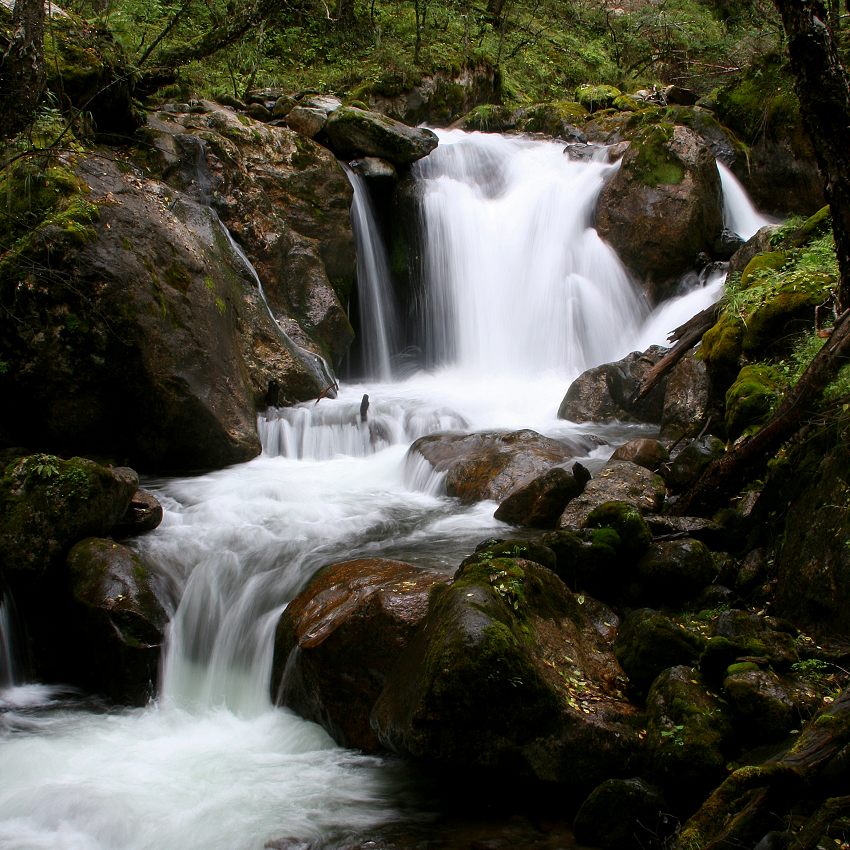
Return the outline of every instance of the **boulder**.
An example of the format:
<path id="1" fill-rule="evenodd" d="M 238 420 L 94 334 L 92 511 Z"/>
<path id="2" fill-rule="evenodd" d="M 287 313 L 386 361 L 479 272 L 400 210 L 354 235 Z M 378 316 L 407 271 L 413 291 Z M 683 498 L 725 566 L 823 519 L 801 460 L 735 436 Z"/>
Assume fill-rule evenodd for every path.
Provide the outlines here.
<path id="1" fill-rule="evenodd" d="M 660 673 L 669 668 L 682 665 L 692 666 L 697 663 L 705 640 L 688 631 L 660 612 L 645 608 L 631 611 L 621 623 L 614 646 L 616 656 L 636 692 L 640 695 L 645 696 L 651 684 Z"/>
<path id="2" fill-rule="evenodd" d="M 329 115 L 324 129 L 330 148 L 339 156 L 345 158 L 372 156 L 387 160 L 398 166 L 407 166 L 431 152 L 437 145 L 437 137 L 432 131 L 421 128 L 414 128 L 381 114 L 352 107 L 340 107 Z"/>
<path id="3" fill-rule="evenodd" d="M 379 749 L 378 739 L 370 724 L 370 713 L 399 654 L 403 651 L 427 609 L 429 595 L 434 587 L 446 583 L 448 577 L 396 561 L 377 559 L 363 559 L 330 565 L 319 572 L 287 607 L 277 626 L 271 687 L 273 700 L 322 725 L 339 744 L 372 752 Z"/>
<path id="4" fill-rule="evenodd" d="M 724 776 L 733 738 L 727 707 L 706 685 L 694 669 L 687 666 L 676 666 L 661 673 L 651 687 L 647 699 L 647 743 L 650 750 L 651 772 L 674 800 L 685 806 L 697 805 Z"/>
<path id="5" fill-rule="evenodd" d="M 323 110 L 307 106 L 297 105 L 288 111 L 285 117 L 287 126 L 294 131 L 307 138 L 313 139 L 325 128 L 329 115 Z"/>
<path id="6" fill-rule="evenodd" d="M 452 584 L 433 593 L 424 623 L 399 658 L 371 717 L 382 743 L 395 751 L 461 775 L 463 771 L 486 771 L 501 789 L 515 792 L 530 780 L 561 783 L 568 789 L 586 792 L 604 779 L 628 772 L 639 750 L 635 710 L 622 696 L 623 677 L 619 665 L 577 597 L 551 572 L 526 559 L 483 557 L 460 568 Z"/>
<path id="7" fill-rule="evenodd" d="M 652 604 L 678 607 L 698 596 L 702 590 L 717 578 L 718 572 L 712 554 L 704 544 L 697 540 L 685 539 L 653 542 L 637 563 L 628 592 L 629 599 L 636 604 Z"/>
<path id="8" fill-rule="evenodd" d="M 492 538 L 484 541 L 477 546 L 473 554 L 463 561 L 461 566 L 473 561 L 477 561 L 487 557 L 514 558 L 518 557 L 535 562 L 554 571 L 556 567 L 557 559 L 554 551 L 544 543 L 540 541 L 524 539 L 506 539 Z"/>
<path id="9" fill-rule="evenodd" d="M 602 190 L 597 206 L 597 228 L 601 237 L 611 244 L 625 264 L 645 283 L 652 298 L 658 302 L 673 293 L 673 287 L 683 273 L 693 268 L 700 253 L 709 253 L 722 228 L 722 203 L 720 181 L 713 152 L 694 131 L 686 127 L 662 122 L 645 127 L 635 135 L 618 171 Z"/>
<path id="10" fill-rule="evenodd" d="M 109 468 L 84 458 L 76 457 L 66 460 L 46 453 L 22 457 L 7 466 L 0 482 L 0 502 L 4 507 L 0 525 L 0 567 L 11 583 L 16 584 L 19 580 L 33 586 L 60 568 L 70 547 L 84 537 L 106 535 L 125 513 L 138 486 L 138 477 L 133 470 L 121 467 Z"/>
<path id="11" fill-rule="evenodd" d="M 573 828 L 576 840 L 584 845 L 615 850 L 643 850 L 669 838 L 673 834 L 677 821 L 667 814 L 667 806 L 661 790 L 640 778 L 610 779 L 597 786 L 582 804 L 574 820 Z"/>
<path id="12" fill-rule="evenodd" d="M 729 701 L 735 712 L 735 718 L 749 746 L 783 740 L 800 720 L 799 711 L 791 691 L 774 671 L 759 669 L 734 669 L 734 667 L 747 665 L 735 665 L 723 682 L 723 688 Z"/>
<path id="13" fill-rule="evenodd" d="M 577 592 L 585 592 L 599 599 L 608 600 L 616 596 L 627 567 L 620 555 L 621 542 L 618 534 L 608 527 L 598 529 L 562 530 L 550 532 L 540 539 L 555 555 L 555 564 L 552 568 L 567 586 Z"/>
<path id="14" fill-rule="evenodd" d="M 589 472 L 579 463 L 574 463 L 570 472 L 562 467 L 554 467 L 513 492 L 501 502 L 494 515 L 499 521 L 538 528 L 553 528 L 568 502 L 580 493 L 591 477 Z"/>
<path id="15" fill-rule="evenodd" d="M 581 494 L 570 501 L 558 521 L 558 528 L 581 528 L 593 511 L 607 502 L 623 502 L 634 507 L 641 513 L 654 513 L 661 507 L 665 494 L 664 483 L 660 477 L 643 467 L 627 461 L 612 460 L 587 484 Z"/>
<path id="16" fill-rule="evenodd" d="M 641 402 L 633 403 L 632 399 L 643 377 L 663 355 L 666 350 L 658 346 L 654 346 L 642 354 L 635 351 L 619 361 L 591 368 L 580 375 L 570 386 L 558 410 L 558 418 L 579 422 L 617 420 L 631 422 L 645 422 L 657 424 L 661 421 L 663 406 L 665 381 L 663 379 Z"/>
<path id="17" fill-rule="evenodd" d="M 168 618 L 156 595 L 148 570 L 135 552 L 108 539 L 88 538 L 76 544 L 70 551 L 67 562 L 72 596 L 77 604 L 73 610 L 67 638 L 74 646 L 72 661 L 77 660 L 69 680 L 89 691 L 105 695 L 116 703 L 143 705 L 155 695 L 161 647 Z"/>
<path id="18" fill-rule="evenodd" d="M 111 531 L 113 535 L 121 537 L 132 537 L 154 529 L 161 523 L 163 516 L 163 510 L 162 506 L 154 494 L 147 490 L 139 488 L 133 495 L 125 513 Z"/>
<path id="19" fill-rule="evenodd" d="M 353 334 L 334 287 L 345 295 L 354 275 L 354 252 L 349 219 L 350 185 L 330 153 L 285 129 L 238 119 L 230 110 L 219 108 L 209 112 L 165 113 L 150 118 L 148 164 L 162 170 L 161 180 L 129 164 L 92 155 L 50 170 L 58 201 L 0 266 L 0 282 L 15 292 L 0 323 L 0 357 L 19 366 L 4 379 L 5 402 L 0 419 L 0 431 L 9 442 L 42 444 L 67 454 L 84 453 L 121 457 L 149 470 L 198 470 L 247 460 L 259 453 L 255 408 L 264 405 L 270 383 L 276 381 L 287 403 L 318 396 L 332 381 L 317 354 L 330 361 L 340 358 Z M 209 204 L 213 201 L 236 234 L 252 233 L 251 249 L 271 307 L 292 304 L 272 318 L 253 271 Z"/>
<path id="20" fill-rule="evenodd" d="M 601 84 L 593 85 L 589 84 L 577 86 L 575 93 L 575 100 L 590 112 L 607 109 L 613 106 L 615 100 L 621 96 L 622 92 L 614 86 Z"/>
<path id="21" fill-rule="evenodd" d="M 669 454 L 666 448 L 657 440 L 646 438 L 637 438 L 629 441 L 616 449 L 610 460 L 632 462 L 651 471 L 657 471 L 661 465 L 669 460 Z"/>
<path id="22" fill-rule="evenodd" d="M 724 454 L 726 445 L 718 438 L 711 435 L 706 435 L 687 444 L 663 470 L 664 480 L 672 492 L 681 492 L 687 489 L 710 463 Z"/>
<path id="23" fill-rule="evenodd" d="M 554 440 L 527 429 L 515 432 L 484 432 L 469 434 L 446 433 L 425 436 L 415 441 L 409 450 L 409 455 L 419 454 L 428 461 L 436 472 L 445 473 L 446 493 L 466 503 L 484 500 L 501 501 L 518 488 L 556 465 L 560 465 L 574 457 L 587 455 L 597 444 L 593 437 L 577 437 L 568 441 Z"/>
<path id="24" fill-rule="evenodd" d="M 676 443 L 687 437 L 695 437 L 702 429 L 710 413 L 711 407 L 711 383 L 706 364 L 691 351 L 684 355 L 669 373 L 666 383 L 661 420 L 661 439 L 671 444 Z"/>

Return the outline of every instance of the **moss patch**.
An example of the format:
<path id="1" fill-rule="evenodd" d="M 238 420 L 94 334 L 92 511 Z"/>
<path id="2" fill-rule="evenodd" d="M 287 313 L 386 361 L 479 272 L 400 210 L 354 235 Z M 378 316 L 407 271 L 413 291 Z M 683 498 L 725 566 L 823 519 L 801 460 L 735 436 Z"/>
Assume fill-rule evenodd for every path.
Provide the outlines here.
<path id="1" fill-rule="evenodd" d="M 640 181 L 650 187 L 680 183 L 684 178 L 685 170 L 680 161 L 671 153 L 669 145 L 673 137 L 674 125 L 668 122 L 660 122 L 645 128 L 637 133 L 632 143 L 637 152 L 637 156 L 633 168 L 635 174 Z"/>
<path id="2" fill-rule="evenodd" d="M 782 375 L 776 368 L 765 364 L 756 364 L 743 367 L 736 380 L 726 393 L 726 407 L 725 420 L 728 434 L 731 439 L 755 433 L 768 418 L 776 403 L 784 386 Z"/>

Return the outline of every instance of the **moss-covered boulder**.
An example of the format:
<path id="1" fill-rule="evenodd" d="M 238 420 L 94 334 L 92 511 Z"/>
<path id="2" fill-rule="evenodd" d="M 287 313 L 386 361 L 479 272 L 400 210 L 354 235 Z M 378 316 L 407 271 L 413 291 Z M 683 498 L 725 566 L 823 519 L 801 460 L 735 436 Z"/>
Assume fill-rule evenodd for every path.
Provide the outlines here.
<path id="1" fill-rule="evenodd" d="M 614 247 L 621 259 L 646 285 L 651 296 L 658 301 L 672 293 L 672 287 L 683 273 L 695 267 L 700 252 L 711 254 L 713 243 L 722 230 L 722 210 L 720 180 L 713 152 L 697 133 L 686 127 L 659 121 L 647 126 L 635 134 L 617 172 L 602 190 L 598 201 L 597 227 L 601 236 Z"/>
<path id="2" fill-rule="evenodd" d="M 690 442 L 675 456 L 673 460 L 663 471 L 664 479 L 668 487 L 674 492 L 684 491 L 701 473 L 712 461 L 722 456 L 725 451 L 725 445 L 722 440 L 712 435 L 707 435 Z"/>
<path id="3" fill-rule="evenodd" d="M 363 559 L 331 565 L 320 571 L 287 607 L 281 617 L 276 632 L 271 691 L 273 700 L 322 725 L 339 744 L 373 752 L 380 748 L 378 739 L 370 724 L 371 711 L 397 658 L 409 642 L 414 631 L 426 612 L 431 589 L 447 581 L 447 577 L 393 560 Z"/>
<path id="4" fill-rule="evenodd" d="M 591 477 L 590 473 L 579 463 L 574 463 L 571 470 L 560 467 L 554 467 L 513 492 L 501 502 L 494 515 L 496 519 L 504 522 L 538 528 L 553 528 L 568 502 L 580 494 Z"/>
<path id="5" fill-rule="evenodd" d="M 676 821 L 667 814 L 667 805 L 662 791 L 642 778 L 608 779 L 596 787 L 582 804 L 575 818 L 573 825 L 576 840 L 587 845 L 614 850 L 642 850 L 658 841 L 665 841 L 673 832 Z"/>
<path id="6" fill-rule="evenodd" d="M 614 86 L 602 84 L 585 84 L 577 87 L 575 91 L 575 100 L 583 107 L 592 112 L 612 107 L 615 103 L 616 99 L 622 96 L 622 92 Z"/>
<path id="7" fill-rule="evenodd" d="M 610 460 L 585 487 L 582 493 L 570 501 L 558 521 L 558 528 L 579 528 L 584 526 L 593 512 L 608 503 L 628 506 L 624 509 L 629 513 L 655 513 L 661 508 L 666 492 L 662 479 L 651 471 L 637 464 L 626 461 Z"/>
<path id="8" fill-rule="evenodd" d="M 473 554 L 462 562 L 461 567 L 473 561 L 489 558 L 520 558 L 532 561 L 554 571 L 557 563 L 557 556 L 553 550 L 541 540 L 517 538 L 490 538 L 481 542 L 476 548 Z"/>
<path id="9" fill-rule="evenodd" d="M 586 455 L 595 444 L 592 438 L 579 437 L 568 440 L 554 440 L 527 429 L 515 432 L 484 432 L 469 434 L 448 433 L 425 436 L 415 441 L 409 450 L 411 456 L 420 455 L 439 473 L 444 473 L 446 493 L 466 503 L 491 499 L 500 502 L 512 492 L 556 465 L 564 463 L 574 457 Z"/>
<path id="10" fill-rule="evenodd" d="M 609 528 L 615 531 L 620 539 L 619 550 L 625 557 L 637 557 L 644 553 L 650 545 L 652 538 L 651 532 L 640 511 L 630 502 L 613 500 L 605 502 L 592 510 L 583 524 L 585 528 Z"/>
<path id="11" fill-rule="evenodd" d="M 588 109 L 582 104 L 572 101 L 555 101 L 521 108 L 518 112 L 516 123 L 516 128 L 529 133 L 539 133 L 558 138 L 570 140 L 584 138 L 580 128 L 588 114 Z"/>
<path id="12" fill-rule="evenodd" d="M 695 598 L 717 578 L 718 572 L 712 554 L 701 541 L 685 538 L 678 540 L 653 542 L 637 563 L 629 591 L 629 597 L 635 604 L 658 605 L 677 607 Z"/>
<path id="13" fill-rule="evenodd" d="M 553 569 L 569 588 L 577 592 L 587 592 L 600 599 L 608 601 L 614 596 L 621 582 L 626 566 L 620 556 L 621 541 L 617 532 L 609 528 L 565 530 L 554 531 L 542 536 L 541 541 L 556 555 Z"/>
<path id="14" fill-rule="evenodd" d="M 726 393 L 725 423 L 728 437 L 734 440 L 741 436 L 754 434 L 768 418 L 786 384 L 784 377 L 778 369 L 767 364 L 751 364 L 743 367 L 736 380 Z"/>
<path id="15" fill-rule="evenodd" d="M 23 457 L 7 466 L 0 482 L 0 502 L 3 508 L 0 520 L 0 565 L 7 578 L 16 586 L 20 580 L 34 585 L 63 564 L 65 555 L 73 544 L 84 537 L 106 535 L 124 514 L 138 485 L 138 475 L 128 468 L 109 468 L 79 456 L 66 460 L 53 455 L 37 454 Z"/>
<path id="16" fill-rule="evenodd" d="M 698 803 L 725 776 L 727 760 L 733 744 L 733 731 L 726 704 L 706 686 L 698 672 L 689 666 L 677 666 L 664 671 L 654 682 L 647 697 L 647 737 L 653 774 L 673 799 L 683 805 Z"/>
<path id="17" fill-rule="evenodd" d="M 662 379 L 654 390 L 639 402 L 634 402 L 633 398 L 643 377 L 658 362 L 665 350 L 658 346 L 653 346 L 644 353 L 632 352 L 621 360 L 588 369 L 573 381 L 559 407 L 558 417 L 576 422 L 615 420 L 658 424 L 661 420 L 666 382 Z"/>
<path id="18" fill-rule="evenodd" d="M 528 560 L 483 557 L 460 568 L 452 585 L 433 592 L 426 620 L 396 665 L 372 714 L 373 725 L 383 742 L 392 749 L 462 776 L 464 770 L 487 771 L 502 788 L 514 793 L 530 780 L 561 783 L 570 789 L 587 791 L 605 778 L 626 773 L 638 750 L 634 710 L 622 696 L 623 676 L 612 653 L 584 610 L 581 598 L 573 595 L 553 573 Z"/>
<path id="19" fill-rule="evenodd" d="M 330 147 L 339 156 L 346 158 L 365 155 L 383 158 L 399 166 L 407 166 L 431 152 L 437 145 L 437 137 L 432 131 L 421 128 L 414 128 L 381 114 L 352 107 L 341 107 L 330 114 L 324 129 Z"/>
<path id="20" fill-rule="evenodd" d="M 736 723 L 740 729 L 742 737 L 752 746 L 784 739 L 800 720 L 799 712 L 791 690 L 774 671 L 760 669 L 751 664 L 756 669 L 734 669 L 750 665 L 733 665 L 722 684 L 728 702 L 734 710 Z"/>
<path id="21" fill-rule="evenodd" d="M 72 596 L 77 605 L 71 611 L 68 639 L 73 642 L 74 650 L 70 658 L 75 667 L 68 670 L 68 680 L 88 691 L 105 695 L 115 702 L 126 704 L 143 704 L 155 695 L 160 655 L 168 615 L 155 595 L 154 584 L 148 570 L 135 552 L 109 539 L 89 538 L 76 544 L 70 551 L 67 562 Z"/>
<path id="22" fill-rule="evenodd" d="M 516 128 L 517 118 L 516 109 L 496 104 L 483 104 L 476 107 L 465 115 L 461 121 L 462 128 L 469 131 L 500 133 Z"/>
<path id="23" fill-rule="evenodd" d="M 702 651 L 704 642 L 701 637 L 687 630 L 662 613 L 651 609 L 644 608 L 631 611 L 622 622 L 614 645 L 614 650 L 618 660 L 629 678 L 631 684 L 639 695 L 645 695 L 655 678 L 663 671 L 669 668 L 682 665 L 692 666 L 696 664 Z"/>

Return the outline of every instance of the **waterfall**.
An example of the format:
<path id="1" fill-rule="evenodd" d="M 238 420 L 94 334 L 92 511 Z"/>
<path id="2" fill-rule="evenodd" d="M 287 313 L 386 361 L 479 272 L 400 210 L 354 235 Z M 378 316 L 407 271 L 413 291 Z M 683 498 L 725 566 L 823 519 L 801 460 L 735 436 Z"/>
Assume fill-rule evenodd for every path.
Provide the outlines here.
<path id="1" fill-rule="evenodd" d="M 13 644 L 13 632 L 12 603 L 10 595 L 0 590 L 0 690 L 16 685 L 18 673 Z"/>
<path id="2" fill-rule="evenodd" d="M 601 161 L 579 162 L 567 158 L 560 143 L 440 130 L 440 146 L 414 169 L 423 189 L 425 340 L 430 362 L 455 365 L 478 374 L 533 375 L 548 370 L 574 375 L 593 365 L 625 355 L 648 308 L 614 251 L 599 238 L 592 225 L 597 197 L 607 176 L 618 167 Z"/>
<path id="3" fill-rule="evenodd" d="M 750 239 L 762 227 L 776 222 L 760 214 L 755 208 L 742 185 L 728 167 L 718 160 L 717 165 L 720 176 L 723 195 L 724 221 L 727 227 L 746 241 Z"/>
<path id="4" fill-rule="evenodd" d="M 392 379 L 392 356 L 398 349 L 398 328 L 387 251 L 380 233 L 372 203 L 364 178 L 343 163 L 344 170 L 353 188 L 351 215 L 357 254 L 357 282 L 359 306 L 360 336 L 363 352 L 363 367 L 365 375 L 384 381 Z"/>

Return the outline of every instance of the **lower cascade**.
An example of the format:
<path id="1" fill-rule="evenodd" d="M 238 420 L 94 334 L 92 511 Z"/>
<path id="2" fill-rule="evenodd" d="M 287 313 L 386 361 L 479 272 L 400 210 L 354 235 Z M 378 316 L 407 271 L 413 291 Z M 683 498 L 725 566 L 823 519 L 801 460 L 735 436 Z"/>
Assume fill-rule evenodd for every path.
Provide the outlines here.
<path id="1" fill-rule="evenodd" d="M 0 723 L 3 751 L 0 773 L 0 850 L 59 847 L 75 850 L 259 850 L 265 846 L 343 848 L 378 826 L 410 816 L 406 775 L 396 762 L 342 749 L 319 727 L 273 705 L 269 692 L 273 633 L 286 605 L 321 566 L 357 557 L 389 557 L 450 574 L 479 541 L 502 530 L 491 501 L 462 507 L 444 495 L 440 479 L 405 457 L 411 441 L 432 432 L 530 428 L 557 438 L 579 429 L 555 416 L 567 386 L 583 370 L 653 344 L 665 344 L 668 332 L 719 296 L 722 272 L 695 282 L 693 289 L 653 312 L 613 251 L 601 241 L 592 224 L 596 196 L 615 165 L 604 159 L 572 162 L 557 143 L 440 130 L 440 146 L 414 169 L 420 187 L 424 253 L 418 314 L 422 368 L 404 378 L 392 379 L 392 360 L 406 344 L 389 314 L 364 325 L 375 338 L 366 361 L 374 369 L 368 381 L 341 386 L 338 397 L 265 412 L 257 421 L 264 453 L 251 462 L 199 476 L 146 482 L 167 509 L 162 525 L 134 545 L 157 575 L 170 620 L 157 699 L 145 708 L 104 713 L 48 692 L 36 693 L 12 679 L 8 611 L 0 598 Z M 383 274 L 379 262 L 363 262 L 360 275 Z M 373 223 L 358 223 L 361 245 Z"/>

